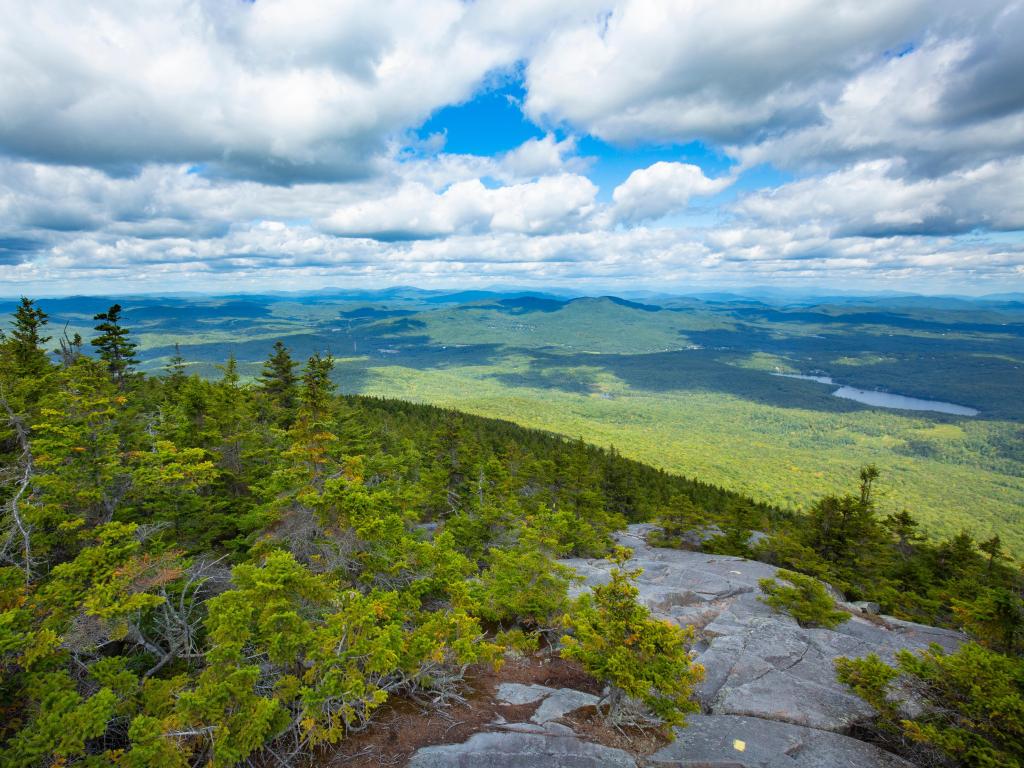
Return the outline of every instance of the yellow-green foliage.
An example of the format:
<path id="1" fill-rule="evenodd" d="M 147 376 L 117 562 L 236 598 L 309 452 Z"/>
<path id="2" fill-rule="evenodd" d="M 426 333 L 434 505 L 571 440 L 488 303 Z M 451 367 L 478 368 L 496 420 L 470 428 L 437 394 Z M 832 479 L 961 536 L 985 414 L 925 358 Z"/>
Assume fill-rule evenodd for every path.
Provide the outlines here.
<path id="1" fill-rule="evenodd" d="M 567 603 L 566 591 L 575 574 L 571 569 L 554 561 L 551 554 L 554 542 L 544 539 L 532 529 L 524 529 L 515 545 L 507 549 L 491 548 L 488 553 L 488 566 L 481 572 L 479 581 L 472 591 L 477 614 L 488 621 L 505 622 L 518 622 L 529 628 L 551 628 L 564 611 Z"/>
<path id="2" fill-rule="evenodd" d="M 776 575 L 782 582 L 771 579 L 761 579 L 758 584 L 766 596 L 761 599 L 772 608 L 789 613 L 803 626 L 818 626 L 834 628 L 849 618 L 849 613 L 835 609 L 834 601 L 825 588 L 817 579 L 781 568 Z"/>
<path id="3" fill-rule="evenodd" d="M 631 554 L 628 549 L 618 548 L 612 560 L 620 567 L 612 569 L 610 582 L 593 588 L 593 592 L 580 597 L 565 618 L 565 623 L 572 633 L 563 637 L 562 657 L 580 662 L 589 673 L 610 687 L 609 718 L 616 720 L 627 697 L 641 701 L 661 721 L 669 725 L 685 725 L 685 713 L 698 711 L 699 707 L 690 698 L 693 688 L 703 677 L 704 669 L 691 661 L 689 646 L 695 634 L 692 627 L 683 629 L 670 622 L 652 618 L 648 609 L 636 601 L 638 591 L 633 583 L 640 570 L 627 571 L 622 567 Z"/>
<path id="4" fill-rule="evenodd" d="M 979 768 L 1019 768 L 1024 762 L 1024 661 L 999 654 L 969 642 L 954 653 L 945 653 L 937 646 L 917 654 L 906 651 L 898 652 L 896 666 L 889 666 L 873 654 L 863 659 L 836 659 L 838 679 L 875 708 L 880 737 L 898 747 L 911 743 L 910 755 L 922 764 Z M 907 709 L 907 692 L 913 696 L 912 708 Z"/>

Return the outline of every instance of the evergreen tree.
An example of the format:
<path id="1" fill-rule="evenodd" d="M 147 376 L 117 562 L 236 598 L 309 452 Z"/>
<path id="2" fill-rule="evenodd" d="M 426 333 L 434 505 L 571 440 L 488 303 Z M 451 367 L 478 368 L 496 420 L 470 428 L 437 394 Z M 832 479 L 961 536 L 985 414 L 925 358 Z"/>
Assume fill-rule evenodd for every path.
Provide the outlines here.
<path id="1" fill-rule="evenodd" d="M 100 321 L 94 328 L 100 334 L 90 342 L 98 351 L 100 357 L 106 365 L 109 373 L 119 388 L 124 391 L 133 367 L 138 362 L 134 356 L 137 345 L 129 340 L 129 330 L 121 325 L 121 306 L 115 303 L 105 312 L 96 314 L 93 319 Z"/>
<path id="2" fill-rule="evenodd" d="M 168 362 L 166 369 L 167 382 L 172 391 L 175 392 L 182 386 L 186 378 L 186 373 L 185 358 L 182 356 L 179 343 L 174 343 L 174 353 Z"/>
<path id="3" fill-rule="evenodd" d="M 699 711 L 699 706 L 690 699 L 692 688 L 704 678 L 704 668 L 691 662 L 688 645 L 693 641 L 694 630 L 692 626 L 684 630 L 673 623 L 652 618 L 648 609 L 637 601 L 638 590 L 633 583 L 642 570 L 626 570 L 624 566 L 632 551 L 618 546 L 611 557 L 617 567 L 611 570 L 611 582 L 595 586 L 592 593 L 581 596 L 566 617 L 566 624 L 574 633 L 563 637 L 562 657 L 579 661 L 590 674 L 608 685 L 609 691 L 604 700 L 608 703 L 608 719 L 613 723 L 621 719 L 627 698 L 640 699 L 664 724 L 683 726 L 687 712 Z"/>
<path id="4" fill-rule="evenodd" d="M 431 517 L 448 518 L 462 510 L 470 494 L 469 479 L 471 443 L 460 415 L 453 411 L 445 410 L 442 415 L 442 423 L 433 436 L 432 455 L 434 459 L 431 469 L 426 473 L 430 496 L 428 513 Z"/>
<path id="5" fill-rule="evenodd" d="M 967 531 L 962 531 L 955 536 L 942 542 L 937 549 L 936 556 L 939 569 L 945 573 L 948 578 L 959 578 L 971 570 L 977 564 L 983 562 L 977 551 L 975 540 Z"/>
<path id="6" fill-rule="evenodd" d="M 227 390 L 236 393 L 240 382 L 240 377 L 238 371 L 237 361 L 234 353 L 230 353 L 227 363 L 223 366 L 218 366 L 222 373 L 221 386 Z"/>
<path id="7" fill-rule="evenodd" d="M 745 557 L 749 557 L 751 553 L 749 542 L 757 515 L 755 508 L 749 503 L 744 500 L 731 504 L 722 522 L 723 533 L 707 541 L 702 547 L 703 551 Z"/>
<path id="8" fill-rule="evenodd" d="M 285 345 L 279 340 L 274 345 L 272 352 L 264 364 L 262 372 L 258 379 L 258 389 L 267 399 L 271 407 L 271 420 L 285 428 L 291 425 L 298 400 L 298 379 L 295 372 L 296 365 Z"/>
<path id="9" fill-rule="evenodd" d="M 687 548 L 698 541 L 697 534 L 707 523 L 707 518 L 703 511 L 695 505 L 689 496 L 681 494 L 674 494 L 658 518 L 658 524 L 662 529 L 651 534 L 651 543 L 659 546 Z"/>
<path id="10" fill-rule="evenodd" d="M 35 305 L 35 301 L 23 296 L 17 309 L 13 314 L 13 325 L 10 336 L 18 372 L 24 376 L 36 376 L 44 372 L 49 366 L 48 356 L 44 346 L 52 337 L 41 335 L 48 322 L 48 315 Z"/>
<path id="11" fill-rule="evenodd" d="M 329 354 L 325 356 L 316 353 L 309 358 L 303 372 L 299 407 L 295 421 L 288 433 L 293 443 L 285 455 L 295 462 L 295 466 L 306 485 L 320 491 L 329 464 L 334 456 L 338 438 L 334 432 L 333 414 L 335 403 L 333 396 L 334 385 L 330 377 L 333 367 L 333 359 Z"/>
<path id="12" fill-rule="evenodd" d="M 973 599 L 954 601 L 953 612 L 972 635 L 987 646 L 1007 654 L 1016 654 L 1020 645 L 1020 639 L 1024 631 L 1024 603 L 1019 595 L 1006 588 L 987 588 L 981 590 Z"/>
<path id="13" fill-rule="evenodd" d="M 890 666 L 873 653 L 860 659 L 837 658 L 835 662 L 839 679 L 876 710 L 878 716 L 873 726 L 880 741 L 908 754 L 915 765 L 974 768 L 1019 768 L 1024 762 L 1024 661 L 1001 655 L 972 643 L 967 643 L 953 653 L 944 653 L 937 644 L 915 654 L 907 650 L 897 650 L 894 665 Z"/>
<path id="14" fill-rule="evenodd" d="M 870 464 L 860 469 L 860 498 L 861 504 L 866 506 L 872 503 L 872 498 L 873 485 L 880 475 L 878 468 L 874 464 Z"/>
<path id="15" fill-rule="evenodd" d="M 836 609 L 834 601 L 822 583 L 812 577 L 782 569 L 776 572 L 776 577 L 760 579 L 759 586 L 766 597 L 760 599 L 775 610 L 789 613 L 803 626 L 818 626 L 834 628 L 849 618 L 849 613 Z"/>
<path id="16" fill-rule="evenodd" d="M 99 362 L 83 357 L 72 367 L 60 370 L 55 377 L 57 387 L 41 399 L 38 419 L 32 426 L 36 458 L 33 481 L 33 523 L 40 540 L 37 547 L 40 551 L 60 546 L 60 530 L 82 526 L 91 527 L 111 520 L 130 484 L 129 474 L 123 464 L 118 430 L 119 408 L 116 389 Z"/>
<path id="17" fill-rule="evenodd" d="M 222 465 L 236 477 L 242 473 L 244 446 L 247 441 L 247 433 L 250 427 L 247 423 L 250 414 L 248 397 L 241 387 L 236 358 L 232 352 L 225 366 L 218 366 L 222 373 L 222 377 L 214 389 L 213 404 L 213 417 L 219 432 L 219 437 L 217 449 L 222 456 Z"/>
<path id="18" fill-rule="evenodd" d="M 1000 561 L 1008 558 L 1003 550 L 1002 543 L 1000 536 L 998 534 L 993 536 L 989 539 L 978 544 L 978 549 L 988 556 L 987 573 L 991 576 L 995 564 Z"/>
<path id="19" fill-rule="evenodd" d="M 637 511 L 637 500 L 636 483 L 631 464 L 623 459 L 615 447 L 611 446 L 608 451 L 607 458 L 603 468 L 604 474 L 602 488 L 608 509 L 627 518 L 636 519 Z"/>
<path id="20" fill-rule="evenodd" d="M 901 511 L 887 517 L 884 524 L 896 540 L 896 549 L 904 560 L 908 559 L 912 554 L 915 546 L 925 539 L 918 531 L 919 523 L 906 509 Z"/>

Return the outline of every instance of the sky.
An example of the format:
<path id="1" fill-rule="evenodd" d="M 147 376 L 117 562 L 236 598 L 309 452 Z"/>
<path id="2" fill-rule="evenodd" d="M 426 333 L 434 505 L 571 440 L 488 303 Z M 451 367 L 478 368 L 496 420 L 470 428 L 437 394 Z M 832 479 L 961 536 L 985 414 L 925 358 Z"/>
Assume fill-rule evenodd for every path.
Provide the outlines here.
<path id="1" fill-rule="evenodd" d="M 0 0 L 0 296 L 179 291 L 220 292 L 412 285 L 427 288 L 560 287 L 583 291 L 686 291 L 770 285 L 812 289 L 978 294 L 1024 291 L 1024 4 L 1011 0 L 619 0 L 109 0 Z"/>

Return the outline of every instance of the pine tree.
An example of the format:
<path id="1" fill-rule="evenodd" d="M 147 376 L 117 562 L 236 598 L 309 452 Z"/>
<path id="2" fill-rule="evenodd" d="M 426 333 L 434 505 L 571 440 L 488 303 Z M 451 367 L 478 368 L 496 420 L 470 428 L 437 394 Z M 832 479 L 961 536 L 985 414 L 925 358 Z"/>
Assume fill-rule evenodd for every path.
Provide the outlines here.
<path id="1" fill-rule="evenodd" d="M 106 312 L 96 314 L 93 319 L 102 321 L 94 327 L 100 334 L 90 342 L 98 350 L 100 357 L 105 363 L 113 380 L 121 390 L 125 388 L 134 365 L 138 362 L 134 355 L 137 344 L 128 340 L 129 330 L 121 325 L 121 306 L 115 303 Z"/>

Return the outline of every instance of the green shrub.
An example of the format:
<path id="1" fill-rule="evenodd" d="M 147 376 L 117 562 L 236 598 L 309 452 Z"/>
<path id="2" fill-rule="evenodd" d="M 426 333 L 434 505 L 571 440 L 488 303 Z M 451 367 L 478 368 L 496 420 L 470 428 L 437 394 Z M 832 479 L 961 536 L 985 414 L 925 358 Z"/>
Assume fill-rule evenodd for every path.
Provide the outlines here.
<path id="1" fill-rule="evenodd" d="M 576 575 L 573 570 L 554 561 L 550 553 L 550 544 L 532 530 L 524 528 L 516 545 L 506 550 L 491 548 L 488 553 L 490 565 L 481 572 L 479 580 L 471 591 L 477 615 L 486 620 L 505 623 L 515 622 L 532 629 L 546 629 L 557 626 L 557 620 L 567 606 L 567 588 Z"/>
<path id="2" fill-rule="evenodd" d="M 682 629 L 673 623 L 652 618 L 648 609 L 636 601 L 638 591 L 633 582 L 641 570 L 626 571 L 621 567 L 631 554 L 630 550 L 618 547 L 612 559 L 619 567 L 612 569 L 610 583 L 595 587 L 592 594 L 582 595 L 564 621 L 573 634 L 563 637 L 562 657 L 580 662 L 589 673 L 609 686 L 607 717 L 612 722 L 621 722 L 627 697 L 638 700 L 666 725 L 685 726 L 685 713 L 698 711 L 698 707 L 690 698 L 694 685 L 703 679 L 704 669 L 690 660 L 689 645 L 693 638 L 693 628 Z"/>
<path id="3" fill-rule="evenodd" d="M 801 626 L 820 626 L 832 629 L 845 621 L 849 616 L 847 612 L 836 610 L 833 600 L 822 583 L 811 577 L 781 568 L 776 576 L 789 584 L 781 583 L 771 578 L 761 579 L 758 584 L 766 596 L 760 599 L 775 610 L 787 612 L 795 618 Z"/>
<path id="4" fill-rule="evenodd" d="M 920 764 L 974 768 L 1020 768 L 1024 763 L 1024 661 L 1000 654 L 969 642 L 954 653 L 946 654 L 936 645 L 917 654 L 904 650 L 898 652 L 895 667 L 886 664 L 873 654 L 863 659 L 836 658 L 837 678 L 871 705 L 878 713 L 876 728 L 880 739 L 903 751 Z M 907 706 L 907 696 L 912 697 L 912 709 Z M 912 718 L 905 717 L 908 710 L 915 713 Z"/>
<path id="5" fill-rule="evenodd" d="M 513 655 L 526 656 L 535 653 L 538 649 L 541 637 L 539 632 L 526 632 L 520 628 L 514 628 L 509 630 L 496 632 L 493 643 L 505 649 L 505 652 Z"/>

